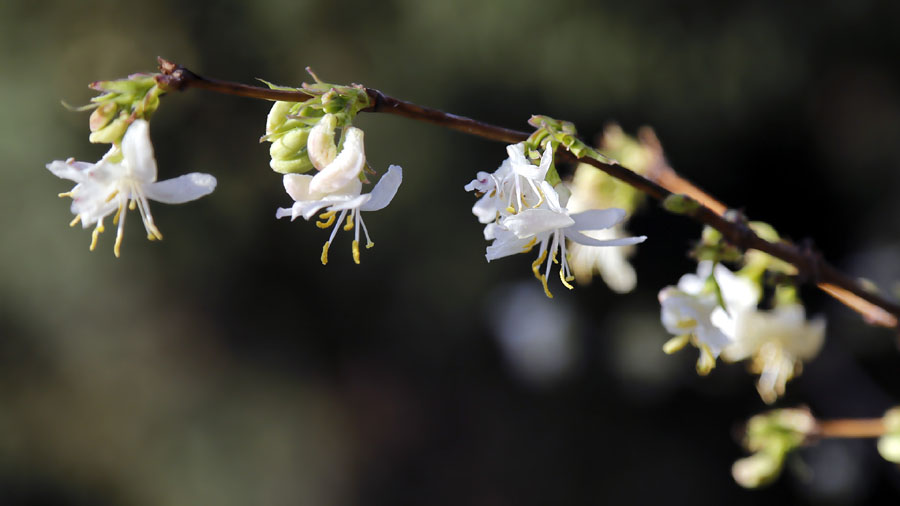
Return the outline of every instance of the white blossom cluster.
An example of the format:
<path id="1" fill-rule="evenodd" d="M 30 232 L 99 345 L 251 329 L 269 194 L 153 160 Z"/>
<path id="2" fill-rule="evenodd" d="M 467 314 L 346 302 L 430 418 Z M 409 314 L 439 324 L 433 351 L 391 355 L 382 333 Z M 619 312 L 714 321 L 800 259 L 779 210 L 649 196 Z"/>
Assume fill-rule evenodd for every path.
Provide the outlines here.
<path id="1" fill-rule="evenodd" d="M 773 310 L 761 310 L 757 308 L 761 295 L 760 286 L 755 281 L 732 272 L 721 264 L 704 261 L 699 264 L 697 273 L 683 275 L 677 286 L 666 287 L 659 293 L 662 323 L 668 331 L 676 336 L 666 343 L 664 349 L 668 354 L 678 350 L 690 342 L 701 351 L 696 367 L 700 374 L 707 374 L 715 365 L 715 361 L 719 356 L 730 362 L 751 359 L 751 369 L 760 376 L 756 386 L 764 402 L 771 403 L 784 394 L 787 381 L 800 371 L 803 361 L 813 358 L 820 350 L 824 341 L 825 321 L 820 317 L 807 322 L 803 305 L 795 302 L 777 305 Z"/>
<path id="2" fill-rule="evenodd" d="M 481 172 L 464 188 L 481 196 L 472 209 L 473 213 L 484 226 L 484 238 L 492 242 L 487 248 L 485 257 L 489 261 L 516 254 L 530 252 L 537 246 L 537 257 L 532 264 L 533 274 L 542 283 L 546 296 L 553 298 L 548 286 L 548 279 L 553 264 L 558 262 L 560 281 L 569 289 L 573 288 L 570 282 L 574 280 L 570 267 L 566 239 L 579 244 L 596 247 L 633 245 L 644 241 L 646 236 L 603 239 L 591 237 L 586 234 L 613 227 L 625 219 L 625 211 L 617 208 L 587 210 L 575 213 L 568 208 L 569 192 L 562 183 L 552 187 L 546 178 L 553 161 L 554 147 L 549 141 L 538 165 L 526 158 L 524 143 L 507 146 L 508 157 L 494 173 Z"/>

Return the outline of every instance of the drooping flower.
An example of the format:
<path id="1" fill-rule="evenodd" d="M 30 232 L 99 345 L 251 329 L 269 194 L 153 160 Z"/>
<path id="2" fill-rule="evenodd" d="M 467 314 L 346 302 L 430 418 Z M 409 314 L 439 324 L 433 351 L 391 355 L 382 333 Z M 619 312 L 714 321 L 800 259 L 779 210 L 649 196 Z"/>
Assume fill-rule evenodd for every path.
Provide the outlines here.
<path id="1" fill-rule="evenodd" d="M 177 204 L 195 200 L 212 192 L 216 185 L 216 179 L 211 174 L 191 173 L 163 181 L 157 181 L 157 167 L 149 134 L 149 125 L 146 120 L 137 119 L 130 125 L 124 136 L 121 147 L 114 146 L 96 163 L 79 162 L 72 159 L 53 161 L 46 166 L 54 175 L 78 183 L 71 191 L 59 195 L 72 197 L 73 226 L 80 221 L 84 229 L 94 225 L 90 250 L 94 251 L 100 234 L 104 231 L 104 219 L 114 212 L 113 224 L 118 225 L 114 253 L 119 257 L 127 208 L 131 210 L 138 209 L 150 240 L 162 239 L 162 235 L 154 222 L 149 206 L 149 199 L 171 204 Z"/>
<path id="2" fill-rule="evenodd" d="M 748 279 L 736 275 L 721 264 L 716 264 L 714 270 L 712 262 L 704 261 L 698 265 L 697 274 L 685 274 L 676 286 L 669 286 L 660 291 L 661 321 L 666 330 L 675 336 L 662 347 L 666 353 L 674 353 L 690 342 L 701 351 L 696 367 L 699 374 L 707 374 L 715 365 L 716 357 L 735 340 L 734 316 L 756 307 L 761 294 L 759 286 Z"/>
<path id="3" fill-rule="evenodd" d="M 722 350 L 723 359 L 733 362 L 751 358 L 751 370 L 760 375 L 757 385 L 758 392 L 763 400 L 770 404 L 784 394 L 786 383 L 802 370 L 802 363 L 814 357 L 820 350 L 824 341 L 825 321 L 821 316 L 807 322 L 804 307 L 799 303 L 780 305 L 769 311 L 739 311 L 734 318 L 734 341 Z"/>
<path id="4" fill-rule="evenodd" d="M 346 223 L 342 226 L 346 232 L 356 228 L 352 248 L 354 263 L 360 264 L 359 240 L 361 229 L 366 239 L 366 248 L 374 247 L 361 216 L 362 211 L 377 211 L 387 206 L 395 195 L 402 181 L 402 168 L 392 164 L 370 193 L 362 194 L 362 183 L 359 178 L 365 163 L 365 156 L 362 130 L 349 126 L 341 152 L 333 157 L 318 155 L 317 160 L 320 166 L 327 158 L 332 158 L 315 176 L 303 174 L 286 174 L 283 179 L 284 188 L 295 202 L 291 208 L 278 208 L 275 218 L 290 217 L 292 221 L 300 216 L 307 220 L 324 210 L 319 216 L 320 220 L 316 223 L 319 228 L 334 227 L 323 248 L 321 258 L 323 265 L 327 264 L 329 247 L 346 216 Z M 311 146 L 308 151 L 320 153 L 329 150 Z M 318 135 L 310 135 L 310 142 L 322 142 Z"/>
<path id="5" fill-rule="evenodd" d="M 494 173 L 480 172 L 464 189 L 482 194 L 472 211 L 485 226 L 484 239 L 494 241 L 487 248 L 486 257 L 488 261 L 520 253 L 527 253 L 539 244 L 538 258 L 531 264 L 534 275 L 542 284 L 546 295 L 552 298 L 547 279 L 553 263 L 560 263 L 560 278 L 565 287 L 572 289 L 570 282 L 574 280 L 569 264 L 566 238 L 575 243 L 598 247 L 632 245 L 644 241 L 646 237 L 619 237 L 608 240 L 587 235 L 611 227 L 625 219 L 625 212 L 620 209 L 594 209 L 574 214 L 566 206 L 569 195 L 563 186 L 552 187 L 545 179 L 553 161 L 554 146 L 548 143 L 538 165 L 531 163 L 525 155 L 524 143 L 507 146 L 508 157 Z M 546 260 L 546 267 L 540 268 Z"/>

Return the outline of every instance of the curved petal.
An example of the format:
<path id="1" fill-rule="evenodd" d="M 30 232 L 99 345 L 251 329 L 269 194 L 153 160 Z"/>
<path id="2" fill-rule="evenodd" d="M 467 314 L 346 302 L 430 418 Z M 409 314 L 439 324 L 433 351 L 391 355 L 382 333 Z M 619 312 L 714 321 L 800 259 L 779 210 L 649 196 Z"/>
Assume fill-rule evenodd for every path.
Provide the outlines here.
<path id="1" fill-rule="evenodd" d="M 139 118 L 131 124 L 125 134 L 122 144 L 122 150 L 125 162 L 133 177 L 145 183 L 155 182 L 157 177 L 157 166 L 149 134 L 149 123 Z"/>
<path id="2" fill-rule="evenodd" d="M 573 225 L 574 221 L 565 213 L 555 212 L 551 210 L 539 208 L 537 209 L 528 209 L 517 214 L 509 216 L 503 220 L 502 224 L 519 238 L 523 238 L 556 229 L 564 229 Z"/>
<path id="3" fill-rule="evenodd" d="M 147 197 L 153 200 L 169 204 L 178 204 L 198 199 L 209 194 L 215 189 L 217 182 L 215 177 L 209 174 L 201 173 L 190 173 L 178 177 L 146 185 L 144 191 Z"/>
<path id="4" fill-rule="evenodd" d="M 611 239 L 595 239 L 573 229 L 564 229 L 564 235 L 569 239 L 579 244 L 590 246 L 624 246 L 638 244 L 643 242 L 648 238 L 645 236 L 641 236 Z"/>
<path id="5" fill-rule="evenodd" d="M 310 183 L 310 192 L 324 194 L 332 193 L 345 186 L 360 174 L 366 161 L 364 149 L 364 136 L 363 131 L 355 127 L 350 127 L 347 132 L 342 150 L 332 162 L 315 175 Z"/>
<path id="6" fill-rule="evenodd" d="M 593 209 L 570 215 L 572 219 L 575 223 L 572 229 L 578 231 L 606 229 L 619 223 L 625 218 L 626 213 L 623 209 L 617 208 L 610 208 L 606 209 Z"/>
<path id="7" fill-rule="evenodd" d="M 402 181 L 402 167 L 395 165 L 391 165 L 375 186 L 370 193 L 371 198 L 360 206 L 360 211 L 376 211 L 384 208 L 392 201 Z"/>
<path id="8" fill-rule="evenodd" d="M 309 190 L 309 186 L 313 176 L 304 174 L 287 174 L 283 176 L 283 185 L 286 191 L 294 201 L 301 201 L 318 200 L 312 196 Z"/>
<path id="9" fill-rule="evenodd" d="M 307 140 L 307 153 L 310 161 L 317 170 L 323 170 L 334 160 L 337 155 L 337 148 L 334 141 L 334 131 L 337 124 L 336 117 L 332 114 L 325 114 L 319 121 L 309 132 Z"/>

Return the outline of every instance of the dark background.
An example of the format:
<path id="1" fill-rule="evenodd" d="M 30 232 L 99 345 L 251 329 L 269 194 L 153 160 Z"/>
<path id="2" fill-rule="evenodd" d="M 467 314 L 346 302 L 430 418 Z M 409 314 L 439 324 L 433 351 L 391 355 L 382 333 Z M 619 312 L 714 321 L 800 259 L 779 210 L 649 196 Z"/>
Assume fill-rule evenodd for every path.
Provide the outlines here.
<path id="1" fill-rule="evenodd" d="M 164 242 L 147 242 L 136 219 L 130 218 L 120 260 L 112 257 L 113 230 L 89 253 L 90 231 L 68 228 L 69 202 L 54 195 L 71 187 L 42 168 L 53 159 L 97 160 L 106 148 L 87 143 L 87 113 L 69 113 L 58 101 L 81 105 L 92 97 L 86 83 L 154 69 L 157 54 L 207 75 L 250 83 L 256 78 L 298 86 L 308 65 L 330 82 L 360 82 L 400 98 L 522 130 L 531 113 L 573 120 L 587 139 L 615 120 L 633 134 L 642 124 L 654 127 L 674 168 L 727 202 L 796 240 L 811 239 L 834 263 L 891 291 L 900 277 L 900 65 L 900 5 L 896 2 L 598 2 L 572 1 L 342 2 L 131 2 L 0 2 L 1 197 L 0 288 L 0 504 L 108 505 L 287 504 L 343 505 L 710 504 L 895 504 L 900 480 L 896 467 L 879 459 L 872 441 L 829 441 L 799 453 L 778 482 L 762 491 L 744 491 L 730 479 L 730 463 L 744 455 L 734 435 L 742 420 L 765 409 L 743 364 L 721 365 L 706 379 L 694 375 L 695 350 L 665 357 L 656 292 L 695 267 L 685 254 L 700 226 L 650 205 L 632 219 L 630 230 L 650 237 L 635 256 L 639 289 L 617 297 L 599 281 L 547 300 L 529 272 L 530 255 L 485 263 L 481 227 L 469 211 L 475 198 L 461 189 L 478 170 L 493 170 L 506 155 L 501 145 L 388 115 L 361 116 L 369 163 L 382 172 L 391 162 L 404 166 L 404 182 L 391 207 L 365 217 L 377 246 L 352 264 L 348 233 L 338 235 L 327 268 L 318 261 L 326 233 L 303 221 L 274 220 L 275 209 L 292 203 L 268 163 L 268 144 L 258 144 L 269 104 L 195 91 L 165 98 L 151 128 L 162 179 L 193 171 L 213 173 L 220 182 L 214 195 L 183 206 L 152 205 Z M 856 315 L 811 289 L 803 291 L 809 313 L 828 316 L 827 344 L 778 406 L 808 405 L 821 417 L 879 417 L 900 395 L 895 335 L 864 325 Z"/>

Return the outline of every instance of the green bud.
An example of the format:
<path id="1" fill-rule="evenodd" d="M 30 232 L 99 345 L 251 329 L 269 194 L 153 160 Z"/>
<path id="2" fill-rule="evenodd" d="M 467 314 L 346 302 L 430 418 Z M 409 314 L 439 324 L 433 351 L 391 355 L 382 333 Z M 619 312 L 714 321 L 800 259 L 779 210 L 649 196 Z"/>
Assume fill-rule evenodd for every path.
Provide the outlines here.
<path id="1" fill-rule="evenodd" d="M 276 101 L 273 105 L 267 117 L 266 130 L 266 134 L 271 134 L 285 123 L 290 110 L 296 103 L 292 102 Z"/>
<path id="2" fill-rule="evenodd" d="M 283 135 L 273 142 L 270 148 L 270 154 L 273 159 L 284 159 L 295 158 L 301 151 L 305 151 L 309 130 L 304 128 L 296 128 Z"/>
<path id="3" fill-rule="evenodd" d="M 118 106 L 113 102 L 108 102 L 96 108 L 92 113 L 89 120 L 89 125 L 91 132 L 95 132 L 101 129 L 107 125 L 116 117 L 118 110 Z"/>
<path id="4" fill-rule="evenodd" d="M 119 118 L 111 122 L 104 127 L 90 134 L 89 139 L 90 143 L 105 143 L 116 144 L 120 143 L 128 127 L 131 123 L 125 114 L 120 114 Z"/>
<path id="5" fill-rule="evenodd" d="M 270 166 L 273 171 L 283 174 L 298 173 L 306 173 L 314 167 L 305 154 L 295 159 L 285 160 L 270 160 Z"/>

